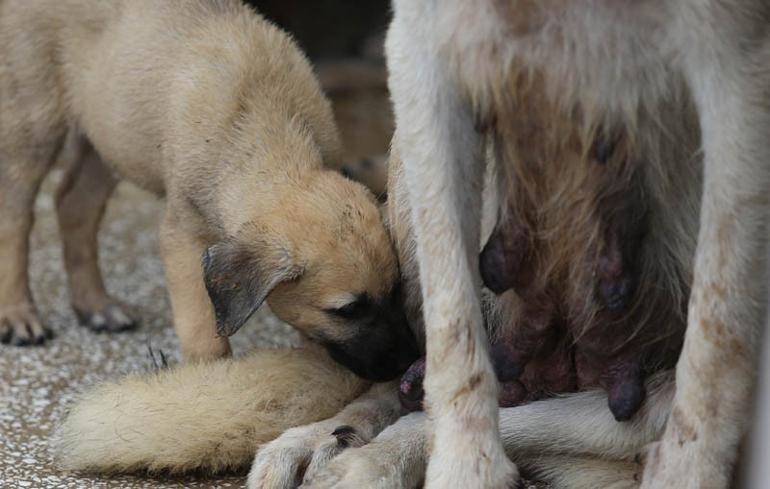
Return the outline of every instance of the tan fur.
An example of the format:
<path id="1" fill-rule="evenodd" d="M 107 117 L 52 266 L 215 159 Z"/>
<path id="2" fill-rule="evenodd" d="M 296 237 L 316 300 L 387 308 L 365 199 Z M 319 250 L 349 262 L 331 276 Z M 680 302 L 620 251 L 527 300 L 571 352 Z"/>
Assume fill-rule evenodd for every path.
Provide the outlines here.
<path id="1" fill-rule="evenodd" d="M 365 292 L 374 301 L 386 299 L 397 279 L 397 263 L 373 195 L 360 185 L 330 170 L 340 166 L 341 148 L 331 109 L 306 59 L 289 37 L 236 0 L 152 0 L 105 2 L 89 0 L 3 1 L 0 5 L 0 336 L 19 342 L 42 342 L 43 335 L 26 282 L 27 236 L 32 223 L 31 205 L 40 181 L 57 155 L 68 153 L 68 170 L 57 200 L 74 307 L 91 327 L 118 330 L 131 324 L 118 302 L 106 295 L 96 262 L 96 234 L 101 213 L 118 176 L 166 198 L 166 209 L 161 228 L 162 250 L 175 321 L 186 360 L 214 359 L 230 353 L 226 338 L 217 337 L 211 295 L 226 294 L 245 283 L 260 291 L 216 304 L 227 315 L 240 306 L 238 322 L 266 296 L 276 314 L 308 335 L 326 341 L 344 342 L 361 332 L 359 326 L 327 313 Z M 206 250 L 242 251 L 243 268 L 213 262 L 217 282 L 205 283 L 200 261 Z"/>
<path id="2" fill-rule="evenodd" d="M 80 397 L 55 435 L 54 445 L 58 463 L 63 469 L 99 472 L 121 472 L 142 470 L 179 472 L 200 469 L 214 472 L 248 466 L 257 448 L 293 426 L 307 424 L 332 416 L 366 389 L 367 383 L 331 361 L 324 351 L 314 348 L 255 351 L 242 358 L 173 368 L 148 374 L 136 374 L 115 382 L 103 383 L 89 390 Z"/>

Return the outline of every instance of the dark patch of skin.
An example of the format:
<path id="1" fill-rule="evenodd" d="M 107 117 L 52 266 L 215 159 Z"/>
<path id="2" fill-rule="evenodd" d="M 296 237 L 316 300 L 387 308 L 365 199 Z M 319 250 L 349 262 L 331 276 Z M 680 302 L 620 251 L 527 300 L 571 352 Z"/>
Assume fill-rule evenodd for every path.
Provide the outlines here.
<path id="1" fill-rule="evenodd" d="M 327 350 L 333 359 L 364 379 L 379 382 L 391 380 L 404 373 L 419 355 L 419 350 L 400 303 L 398 289 L 394 290 L 384 302 L 378 303 L 362 295 L 359 299 L 339 309 L 326 311 L 346 323 L 344 329 L 355 331 L 354 335 L 344 340 L 337 340 L 320 334 L 315 337 Z"/>

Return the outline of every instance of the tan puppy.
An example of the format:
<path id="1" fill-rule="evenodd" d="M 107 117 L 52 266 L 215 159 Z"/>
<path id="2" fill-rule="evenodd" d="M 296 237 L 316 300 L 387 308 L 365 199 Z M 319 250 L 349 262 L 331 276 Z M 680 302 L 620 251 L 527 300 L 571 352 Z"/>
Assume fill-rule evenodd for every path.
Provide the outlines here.
<path id="1" fill-rule="evenodd" d="M 119 176 L 166 198 L 167 205 L 161 228 L 161 248 L 177 330 L 186 360 L 217 358 L 229 354 L 228 340 L 221 336 L 234 333 L 266 298 L 277 315 L 328 348 L 333 357 L 362 376 L 380 380 L 395 376 L 410 362 L 411 339 L 394 298 L 399 274 L 396 259 L 373 195 L 361 185 L 327 169 L 337 167 L 340 146 L 332 114 L 306 59 L 287 36 L 236 0 L 161 1 L 13 0 L 0 3 L 0 333 L 6 343 L 23 344 L 42 342 L 46 334 L 36 314 L 27 282 L 28 234 L 32 225 L 32 204 L 40 182 L 65 145 L 71 157 L 57 203 L 74 306 L 82 320 L 96 330 L 121 330 L 132 323 L 117 301 L 107 295 L 97 266 L 96 234 L 105 203 Z"/>

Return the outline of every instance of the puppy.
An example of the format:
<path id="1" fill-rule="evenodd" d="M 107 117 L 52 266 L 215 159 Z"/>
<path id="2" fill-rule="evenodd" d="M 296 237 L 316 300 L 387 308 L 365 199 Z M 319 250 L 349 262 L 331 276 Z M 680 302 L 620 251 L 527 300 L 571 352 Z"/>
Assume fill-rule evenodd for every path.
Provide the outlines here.
<path id="1" fill-rule="evenodd" d="M 495 377 L 487 352 L 478 289 L 478 252 L 484 136 L 493 137 L 505 188 L 514 196 L 528 185 L 520 180 L 525 163 L 511 159 L 516 138 L 505 138 L 516 125 L 520 81 L 543 88 L 547 103 L 582 126 L 589 141 L 602 132 L 638 135 L 631 148 L 651 148 L 666 136 L 671 121 L 699 128 L 704 157 L 696 163 L 704 181 L 683 352 L 676 369 L 676 391 L 663 439 L 648 451 L 642 487 L 727 487 L 747 423 L 758 342 L 766 311 L 769 157 L 764 140 L 770 127 L 770 71 L 770 39 L 764 26 L 770 12 L 768 4 L 759 0 L 654 2 L 533 2 L 524 0 L 461 2 L 420 1 L 396 1 L 386 47 L 397 128 L 396 147 L 403 159 L 418 259 L 427 339 L 427 408 L 433 422 L 425 487 L 507 487 L 518 479 L 516 467 L 507 459 L 499 436 Z M 637 160 L 630 166 L 644 178 L 660 179 L 650 188 L 663 194 L 647 196 L 653 203 L 688 194 L 700 186 L 689 170 L 693 158 Z M 611 265 L 598 280 L 617 280 Z M 608 303 L 620 305 L 609 286 Z M 612 224 L 603 240 L 613 243 Z M 664 206 L 659 212 L 680 212 Z"/>
<path id="2" fill-rule="evenodd" d="M 414 356 L 414 346 L 397 300 L 399 276 L 396 258 L 373 196 L 365 187 L 327 169 L 338 167 L 340 144 L 332 113 L 307 61 L 289 37 L 235 0 L 162 1 L 158 0 L 103 2 L 83 0 L 29 2 L 13 0 L 0 3 L 0 268 L 0 333 L 7 344 L 41 343 L 47 335 L 35 311 L 27 281 L 28 234 L 32 225 L 32 204 L 42 178 L 62 151 L 69 155 L 66 174 L 56 200 L 74 309 L 83 322 L 95 330 L 122 330 L 132 323 L 118 302 L 106 294 L 97 265 L 96 234 L 104 206 L 119 177 L 167 199 L 161 230 L 161 250 L 177 330 L 185 360 L 207 360 L 230 354 L 227 336 L 235 332 L 266 299 L 277 316 L 327 348 L 333 358 L 360 375 L 377 381 L 392 378 L 404 370 Z"/>

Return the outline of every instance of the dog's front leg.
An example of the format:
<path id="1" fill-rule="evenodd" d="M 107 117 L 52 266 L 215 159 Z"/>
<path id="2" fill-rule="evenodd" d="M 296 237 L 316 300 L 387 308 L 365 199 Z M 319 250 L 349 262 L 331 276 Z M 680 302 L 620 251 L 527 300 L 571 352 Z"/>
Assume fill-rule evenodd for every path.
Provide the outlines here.
<path id="1" fill-rule="evenodd" d="M 451 73 L 447 56 L 437 39 L 438 19 L 429 2 L 403 1 L 394 2 L 394 18 L 388 34 L 387 51 L 390 73 L 389 81 L 397 123 L 396 148 L 403 161 L 416 240 L 426 330 L 427 374 L 425 379 L 426 409 L 433 423 L 431 442 L 432 451 L 426 475 L 426 488 L 508 488 L 518 476 L 515 467 L 505 456 L 498 433 L 497 382 L 491 365 L 481 314 L 478 264 L 482 181 L 484 170 L 481 138 L 475 130 L 472 110 Z"/>
<path id="2" fill-rule="evenodd" d="M 393 382 L 375 385 L 367 392 L 347 406 L 334 417 L 304 426 L 289 429 L 276 439 L 260 448 L 255 457 L 249 476 L 247 485 L 249 489 L 278 489 L 295 487 L 304 477 L 307 481 L 324 468 L 336 456 L 348 448 L 358 447 L 368 442 L 387 426 L 395 421 L 403 413 L 397 395 L 397 385 Z"/>
<path id="3" fill-rule="evenodd" d="M 302 489 L 356 489 L 360 488 L 377 489 L 412 489 L 420 487 L 424 479 L 427 460 L 426 445 L 427 426 L 425 412 L 414 412 L 403 417 L 380 433 L 372 442 L 362 447 L 346 451 L 330 463 L 328 467 L 306 482 Z"/>
<path id="4" fill-rule="evenodd" d="M 195 234 L 190 231 L 192 217 L 183 220 L 169 205 L 161 227 L 161 251 L 174 318 L 174 327 L 179 338 L 183 355 L 185 361 L 195 361 L 210 360 L 230 355 L 230 349 L 228 339 L 217 335 L 216 322 L 213 307 L 204 283 L 201 259 L 205 246 Z"/>
<path id="5" fill-rule="evenodd" d="M 682 17 L 686 22 L 677 30 L 691 36 L 685 42 L 685 68 L 700 116 L 704 154 L 704 185 L 700 226 L 684 347 L 676 371 L 677 388 L 672 411 L 663 439 L 648 451 L 643 488 L 728 488 L 740 441 L 746 431 L 751 412 L 750 403 L 756 368 L 757 348 L 766 310 L 767 273 L 766 268 L 770 178 L 770 79 L 770 42 L 764 21 L 770 13 L 768 3 L 758 0 L 738 2 L 684 2 Z"/>

